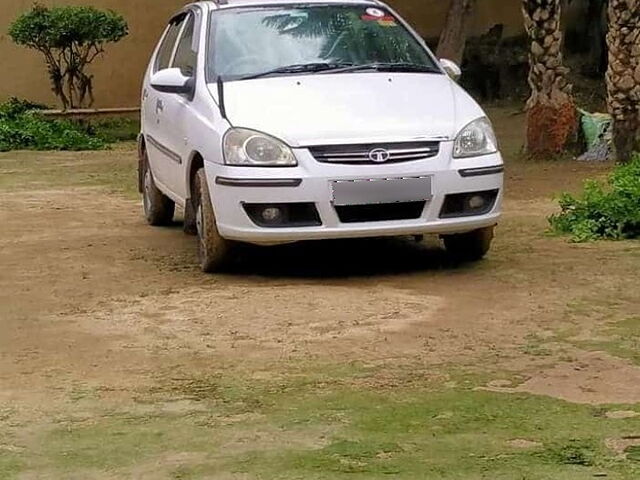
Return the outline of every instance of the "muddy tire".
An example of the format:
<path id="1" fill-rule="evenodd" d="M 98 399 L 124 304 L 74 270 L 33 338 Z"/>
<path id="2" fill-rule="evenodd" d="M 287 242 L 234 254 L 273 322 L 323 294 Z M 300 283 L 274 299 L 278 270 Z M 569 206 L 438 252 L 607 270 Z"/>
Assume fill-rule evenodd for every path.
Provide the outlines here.
<path id="1" fill-rule="evenodd" d="M 165 226 L 172 223 L 175 210 L 175 203 L 158 189 L 154 181 L 151 170 L 145 161 L 143 179 L 143 202 L 145 218 L 150 225 L 155 226 Z"/>
<path id="2" fill-rule="evenodd" d="M 185 234 L 190 235 L 197 235 L 196 214 L 196 208 L 192 199 L 188 199 L 185 206 L 184 213 L 184 217 L 183 230 Z"/>
<path id="3" fill-rule="evenodd" d="M 203 167 L 196 172 L 194 193 L 196 226 L 198 240 L 198 252 L 200 265 L 203 272 L 208 273 L 213 273 L 224 269 L 228 264 L 230 260 L 232 247 L 232 243 L 220 236 L 218 231 L 205 172 Z"/>
<path id="4" fill-rule="evenodd" d="M 480 260 L 486 255 L 490 248 L 494 235 L 494 227 L 488 227 L 463 234 L 449 235 L 443 236 L 443 239 L 447 253 L 458 261 L 476 261 Z"/>

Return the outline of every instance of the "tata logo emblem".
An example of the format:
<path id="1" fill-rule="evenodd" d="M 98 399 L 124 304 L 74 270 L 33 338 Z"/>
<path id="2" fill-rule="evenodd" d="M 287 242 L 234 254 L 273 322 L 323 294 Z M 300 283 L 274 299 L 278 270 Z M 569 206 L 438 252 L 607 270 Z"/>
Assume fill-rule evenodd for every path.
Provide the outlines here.
<path id="1" fill-rule="evenodd" d="M 376 149 L 370 151 L 368 155 L 370 160 L 376 163 L 383 163 L 387 162 L 390 158 L 390 153 L 385 149 L 380 148 Z"/>

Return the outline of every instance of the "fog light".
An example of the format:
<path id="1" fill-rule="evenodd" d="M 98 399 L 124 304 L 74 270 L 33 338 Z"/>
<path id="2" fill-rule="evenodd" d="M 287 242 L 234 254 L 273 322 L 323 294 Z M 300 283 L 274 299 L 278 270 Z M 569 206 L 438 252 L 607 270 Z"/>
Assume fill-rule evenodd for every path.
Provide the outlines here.
<path id="1" fill-rule="evenodd" d="M 267 207 L 262 210 L 261 216 L 264 221 L 268 223 L 275 223 L 280 221 L 283 215 L 282 210 L 277 207 Z"/>
<path id="2" fill-rule="evenodd" d="M 246 204 L 242 206 L 253 223 L 260 227 L 267 228 L 277 228 L 300 227 L 318 226 L 322 225 L 317 209 L 313 203 Z"/>
<path id="3" fill-rule="evenodd" d="M 440 214 L 440 218 L 456 218 L 470 216 L 475 216 L 488 214 L 494 207 L 498 198 L 499 190 L 495 190 L 450 194 L 446 195 Z"/>
<path id="4" fill-rule="evenodd" d="M 479 195 L 474 195 L 469 198 L 468 202 L 468 206 L 472 209 L 474 210 L 481 209 L 486 206 L 486 200 L 483 196 Z"/>

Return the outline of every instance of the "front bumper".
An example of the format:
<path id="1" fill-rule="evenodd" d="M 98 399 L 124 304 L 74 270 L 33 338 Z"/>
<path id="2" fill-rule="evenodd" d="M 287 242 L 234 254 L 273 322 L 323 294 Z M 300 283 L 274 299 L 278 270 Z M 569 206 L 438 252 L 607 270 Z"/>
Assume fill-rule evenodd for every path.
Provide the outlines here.
<path id="1" fill-rule="evenodd" d="M 452 159 L 452 142 L 443 142 L 437 157 L 403 163 L 376 165 L 345 165 L 320 163 L 305 149 L 294 150 L 300 165 L 290 168 L 265 168 L 235 167 L 206 162 L 205 168 L 220 234 L 227 239 L 259 244 L 274 244 L 310 240 L 429 234 L 443 234 L 462 233 L 497 224 L 500 217 L 503 194 L 503 174 L 500 168 L 503 164 L 500 154 L 464 159 Z M 331 181 L 346 180 L 411 177 L 430 176 L 432 180 L 432 196 L 418 219 L 356 223 L 341 223 L 332 201 Z M 314 203 L 323 225 L 313 226 L 269 228 L 256 225 L 246 213 L 243 204 L 276 204 L 281 203 Z M 498 197 L 491 211 L 483 215 L 454 218 L 439 218 L 446 194 L 493 190 L 499 189 Z"/>

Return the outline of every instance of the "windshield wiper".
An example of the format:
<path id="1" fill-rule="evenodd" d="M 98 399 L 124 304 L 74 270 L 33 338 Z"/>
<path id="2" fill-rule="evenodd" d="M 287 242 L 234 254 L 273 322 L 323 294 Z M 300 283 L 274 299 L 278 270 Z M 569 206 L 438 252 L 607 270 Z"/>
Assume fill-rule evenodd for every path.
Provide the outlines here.
<path id="1" fill-rule="evenodd" d="M 239 80 L 247 80 L 265 77 L 272 75 L 285 74 L 308 73 L 312 73 L 333 70 L 347 68 L 354 66 L 353 64 L 347 63 L 339 63 L 317 62 L 319 63 L 296 64 L 280 67 L 260 73 L 248 75 L 240 78 Z"/>
<path id="2" fill-rule="evenodd" d="M 396 63 L 374 63 L 348 66 L 340 69 L 335 69 L 327 73 L 345 73 L 370 70 L 382 72 L 406 72 L 429 73 L 442 73 L 439 69 L 433 66 L 398 62 Z"/>

